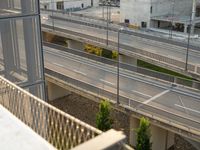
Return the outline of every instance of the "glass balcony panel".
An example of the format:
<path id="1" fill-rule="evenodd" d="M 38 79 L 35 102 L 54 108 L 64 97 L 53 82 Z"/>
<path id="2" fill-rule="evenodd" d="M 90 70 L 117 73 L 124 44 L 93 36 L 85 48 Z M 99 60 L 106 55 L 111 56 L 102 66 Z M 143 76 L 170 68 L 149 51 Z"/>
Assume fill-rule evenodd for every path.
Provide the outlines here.
<path id="1" fill-rule="evenodd" d="M 0 0 L 0 18 L 13 17 L 24 15 L 26 15 L 37 14 L 38 12 L 38 0 Z"/>

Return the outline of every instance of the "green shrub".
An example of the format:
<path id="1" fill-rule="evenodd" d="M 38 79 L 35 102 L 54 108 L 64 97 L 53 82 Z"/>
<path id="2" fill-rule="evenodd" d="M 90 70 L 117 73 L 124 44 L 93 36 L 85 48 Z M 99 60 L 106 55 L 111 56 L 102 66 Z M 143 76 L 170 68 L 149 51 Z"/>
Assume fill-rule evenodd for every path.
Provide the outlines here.
<path id="1" fill-rule="evenodd" d="M 96 122 L 97 128 L 103 131 L 107 131 L 107 130 L 111 129 L 112 125 L 112 121 L 110 115 L 111 108 L 110 103 L 106 100 L 102 100 L 99 105 L 99 112 L 97 114 L 96 118 Z"/>
<path id="2" fill-rule="evenodd" d="M 137 139 L 136 150 L 152 150 L 152 143 L 150 141 L 151 136 L 150 131 L 150 125 L 149 120 L 144 118 L 143 116 L 140 120 L 140 124 L 138 129 L 136 130 L 137 134 Z"/>

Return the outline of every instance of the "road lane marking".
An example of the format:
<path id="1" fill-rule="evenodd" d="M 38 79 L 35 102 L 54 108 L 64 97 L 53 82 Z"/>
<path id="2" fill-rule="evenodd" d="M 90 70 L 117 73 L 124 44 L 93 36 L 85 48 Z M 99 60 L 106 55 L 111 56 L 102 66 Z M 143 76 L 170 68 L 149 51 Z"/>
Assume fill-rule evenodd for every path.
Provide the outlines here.
<path id="1" fill-rule="evenodd" d="M 179 96 L 179 99 L 183 107 L 185 107 L 185 106 L 182 100 L 181 96 Z M 189 114 L 186 109 L 184 109 L 187 114 Z"/>
<path id="2" fill-rule="evenodd" d="M 77 73 L 82 75 L 87 76 L 87 74 L 83 72 L 79 71 L 75 69 L 73 71 Z"/>
<path id="3" fill-rule="evenodd" d="M 116 85 L 114 83 L 107 81 L 103 79 L 101 79 L 99 80 L 105 83 L 111 84 L 112 85 Z"/>
<path id="4" fill-rule="evenodd" d="M 132 90 L 132 92 L 140 95 L 148 98 L 151 98 L 153 96 L 146 94 L 142 93 L 138 91 Z"/>
<path id="5" fill-rule="evenodd" d="M 53 64 L 60 67 L 65 67 L 62 65 L 54 62 Z"/>
<path id="6" fill-rule="evenodd" d="M 152 101 L 156 99 L 169 92 L 171 90 L 166 90 L 152 97 L 148 100 L 143 102 L 143 104 L 147 104 Z"/>
<path id="7" fill-rule="evenodd" d="M 197 113 L 199 113 L 200 115 L 200 111 L 190 108 L 182 106 L 178 104 L 173 104 L 176 106 L 184 109 L 187 110 Z"/>

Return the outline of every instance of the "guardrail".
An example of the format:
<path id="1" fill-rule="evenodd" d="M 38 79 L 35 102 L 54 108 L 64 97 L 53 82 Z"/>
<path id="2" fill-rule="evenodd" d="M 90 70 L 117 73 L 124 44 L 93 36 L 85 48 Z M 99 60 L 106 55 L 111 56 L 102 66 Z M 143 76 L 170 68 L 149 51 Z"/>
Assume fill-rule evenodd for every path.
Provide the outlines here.
<path id="1" fill-rule="evenodd" d="M 147 116 L 151 119 L 159 121 L 167 126 L 171 126 L 167 128 L 169 128 L 173 130 L 177 133 L 181 134 L 181 132 L 193 139 L 200 141 L 200 134 L 199 129 L 200 125 L 200 121 L 178 114 L 172 112 L 167 110 L 165 110 L 156 106 L 148 104 L 144 104 L 140 101 L 124 95 L 120 94 L 119 98 L 120 100 L 120 104 L 124 107 L 128 109 L 141 115 Z M 45 68 L 45 71 L 47 75 L 53 76 L 53 77 L 61 80 L 66 84 L 68 84 L 73 87 L 77 89 L 77 88 L 89 94 L 95 95 L 96 97 L 105 98 L 111 100 L 111 101 L 116 103 L 116 93 L 114 93 L 105 89 L 104 86 L 99 85 L 99 87 L 97 87 L 88 83 L 86 83 L 77 79 L 74 79 L 63 74 L 54 71 L 47 68 Z"/>
<path id="2" fill-rule="evenodd" d="M 20 88 L 4 78 L 0 76 L 0 104 L 6 108 L 14 115 L 41 136 L 58 149 L 64 150 L 72 148 L 93 138 L 102 133 L 101 131 L 75 118 L 67 114 L 52 106 L 38 98 L 32 95 L 26 91 Z"/>

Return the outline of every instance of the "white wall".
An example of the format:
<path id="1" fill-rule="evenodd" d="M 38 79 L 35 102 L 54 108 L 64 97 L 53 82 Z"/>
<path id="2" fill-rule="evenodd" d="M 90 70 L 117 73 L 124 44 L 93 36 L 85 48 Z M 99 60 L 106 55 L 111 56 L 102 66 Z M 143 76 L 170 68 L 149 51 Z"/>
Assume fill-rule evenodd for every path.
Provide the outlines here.
<path id="1" fill-rule="evenodd" d="M 82 6 L 80 5 L 84 4 L 84 8 L 90 6 L 91 6 L 91 0 L 72 0 L 74 1 L 71 0 L 69 1 L 65 1 L 64 4 L 64 9 L 70 8 L 74 8 L 72 7 L 77 8 L 78 7 L 82 8 Z"/>
<path id="2" fill-rule="evenodd" d="M 125 19 L 129 19 L 131 25 L 132 24 L 137 26 L 141 26 L 141 23 L 142 21 L 147 22 L 147 27 L 149 27 L 150 21 L 150 0 L 121 0 L 120 3 L 120 22 L 124 22 Z"/>
<path id="3" fill-rule="evenodd" d="M 46 5 L 50 5 L 47 7 L 50 9 L 54 8 L 52 9 L 56 10 L 56 2 L 59 2 L 64 1 L 64 9 L 73 8 L 74 6 L 74 8 L 78 7 L 82 8 L 82 3 L 84 4 L 84 8 L 90 6 L 91 6 L 91 2 L 92 0 L 52 0 L 53 1 L 53 5 L 51 2 L 51 0 L 39 0 L 41 1 L 41 4 L 43 4 L 41 7 L 44 8 L 44 4 Z M 99 5 L 99 0 L 93 0 L 93 4 L 94 8 L 95 7 Z"/>
<path id="4" fill-rule="evenodd" d="M 141 26 L 141 23 L 142 21 L 147 22 L 147 27 L 151 26 L 150 25 L 150 17 L 167 15 L 172 13 L 173 7 L 174 7 L 174 16 L 181 17 L 182 15 L 182 17 L 191 15 L 192 9 L 192 0 L 175 0 L 175 2 L 173 6 L 172 1 L 174 0 L 121 0 L 120 5 L 120 22 L 124 22 L 125 19 L 129 19 L 131 25 L 132 24 L 137 26 Z M 150 9 L 152 5 L 152 14 L 150 13 Z"/>
<path id="5" fill-rule="evenodd" d="M 192 0 L 156 0 L 152 0 L 152 10 L 153 10 L 151 15 L 152 17 L 155 16 L 160 16 L 170 14 L 172 14 L 174 8 L 174 12 L 175 16 L 187 16 L 191 15 L 192 9 Z M 174 5 L 172 2 L 174 1 Z"/>

